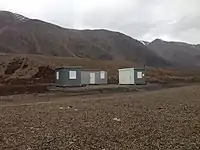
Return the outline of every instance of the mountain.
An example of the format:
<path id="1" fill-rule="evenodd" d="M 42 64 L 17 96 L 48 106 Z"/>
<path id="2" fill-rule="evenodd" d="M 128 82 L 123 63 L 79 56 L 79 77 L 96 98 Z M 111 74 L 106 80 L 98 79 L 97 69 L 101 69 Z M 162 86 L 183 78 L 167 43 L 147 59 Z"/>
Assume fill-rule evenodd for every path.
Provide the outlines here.
<path id="1" fill-rule="evenodd" d="M 170 42 L 164 41 L 160 39 L 156 39 L 146 46 L 155 52 L 161 57 L 169 61 L 174 64 L 181 66 L 188 67 L 200 67 L 200 45 L 194 45 L 181 42 Z"/>
<path id="2" fill-rule="evenodd" d="M 167 61 L 160 57 L 154 52 L 138 41 L 121 33 L 104 30 L 80 30 L 66 29 L 49 23 L 34 19 L 30 19 L 18 14 L 12 13 L 10 12 L 0 11 L 0 52 L 6 53 L 25 54 L 36 54 L 48 56 L 58 56 L 78 58 L 84 58 L 106 60 L 114 60 L 125 61 L 123 60 L 134 62 L 138 64 L 151 66 L 158 67 L 164 67 L 172 65 Z"/>
<path id="3" fill-rule="evenodd" d="M 200 49 L 200 44 L 196 45 L 195 44 L 195 49 L 196 47 L 199 51 Z"/>
<path id="4" fill-rule="evenodd" d="M 141 40 L 140 42 L 144 45 L 147 45 L 151 42 Z"/>

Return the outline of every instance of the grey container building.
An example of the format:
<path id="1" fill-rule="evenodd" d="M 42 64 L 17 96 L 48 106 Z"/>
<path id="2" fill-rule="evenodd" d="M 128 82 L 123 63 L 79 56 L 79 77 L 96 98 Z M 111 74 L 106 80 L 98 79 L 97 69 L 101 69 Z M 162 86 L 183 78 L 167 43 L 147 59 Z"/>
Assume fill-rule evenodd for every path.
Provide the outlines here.
<path id="1" fill-rule="evenodd" d="M 55 82 L 56 86 L 69 86 L 67 87 L 73 86 L 71 87 L 76 86 L 81 86 L 81 69 L 82 71 L 81 67 L 64 67 L 62 68 L 57 68 L 56 71 L 56 80 Z"/>
<path id="2" fill-rule="evenodd" d="M 107 72 L 103 70 L 87 69 L 85 69 L 81 71 L 81 84 L 84 85 L 94 85 L 107 84 Z"/>
<path id="3" fill-rule="evenodd" d="M 124 68 L 122 69 L 118 69 L 119 73 L 119 84 L 136 85 L 141 85 L 146 84 L 146 69 L 144 68 Z"/>

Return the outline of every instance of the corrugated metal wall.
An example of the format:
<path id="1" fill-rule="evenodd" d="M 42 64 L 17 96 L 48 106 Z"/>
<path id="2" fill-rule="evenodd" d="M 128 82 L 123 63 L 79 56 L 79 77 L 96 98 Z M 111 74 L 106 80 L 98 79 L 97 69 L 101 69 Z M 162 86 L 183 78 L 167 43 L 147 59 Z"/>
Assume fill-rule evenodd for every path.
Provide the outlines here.
<path id="1" fill-rule="evenodd" d="M 134 74 L 135 84 L 140 85 L 138 84 L 142 84 L 142 85 L 146 83 L 146 76 L 145 69 L 141 68 L 135 68 L 134 70 Z"/>
<path id="2" fill-rule="evenodd" d="M 119 84 L 134 84 L 134 70 L 132 69 L 121 69 L 123 70 L 119 70 Z"/>
<path id="3" fill-rule="evenodd" d="M 145 84 L 146 82 L 145 68 L 125 68 L 123 69 L 119 69 L 119 84 L 128 84 L 126 85 L 131 84 Z"/>
<path id="4" fill-rule="evenodd" d="M 104 78 L 101 78 L 101 71 L 86 71 L 82 70 L 81 73 L 81 84 L 86 85 L 87 85 L 91 84 L 90 80 L 91 82 L 91 75 L 89 74 L 94 74 L 95 78 L 95 83 L 93 84 L 107 84 L 107 73 L 108 72 L 104 71 Z"/>
<path id="5" fill-rule="evenodd" d="M 77 68 L 64 68 L 60 69 L 56 69 L 56 85 L 61 86 L 80 86 L 81 84 L 81 69 Z M 70 77 L 71 75 L 71 79 Z"/>

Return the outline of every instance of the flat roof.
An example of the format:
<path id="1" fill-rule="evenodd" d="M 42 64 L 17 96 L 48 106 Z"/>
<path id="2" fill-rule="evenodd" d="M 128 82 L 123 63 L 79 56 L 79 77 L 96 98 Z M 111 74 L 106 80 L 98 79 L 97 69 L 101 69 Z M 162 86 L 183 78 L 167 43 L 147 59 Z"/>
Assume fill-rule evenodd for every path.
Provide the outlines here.
<path id="1" fill-rule="evenodd" d="M 117 70 L 128 70 L 141 69 L 146 69 L 144 68 L 140 68 L 142 67 L 138 68 L 140 67 L 136 68 L 137 67 L 133 68 L 120 68 Z"/>
<path id="2" fill-rule="evenodd" d="M 106 70 L 100 69 L 82 69 L 82 71 L 104 71 Z"/>
<path id="3" fill-rule="evenodd" d="M 81 69 L 83 67 L 81 66 L 63 66 L 65 67 L 61 67 L 55 68 L 55 70 L 60 69 Z"/>

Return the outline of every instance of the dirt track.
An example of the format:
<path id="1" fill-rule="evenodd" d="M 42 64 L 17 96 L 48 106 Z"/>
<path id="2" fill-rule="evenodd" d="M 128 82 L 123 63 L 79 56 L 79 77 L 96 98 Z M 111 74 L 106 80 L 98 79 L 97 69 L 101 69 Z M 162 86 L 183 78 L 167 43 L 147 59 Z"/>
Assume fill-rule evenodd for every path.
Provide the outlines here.
<path id="1" fill-rule="evenodd" d="M 162 85 L 155 84 L 143 85 L 134 86 L 124 85 L 111 84 L 109 85 L 98 85 L 83 87 L 70 87 L 72 88 L 67 87 L 65 88 L 52 86 L 49 84 L 38 84 L 34 85 L 0 85 L 0 96 L 12 95 L 19 94 L 25 94 L 42 93 L 53 92 L 62 91 L 66 93 L 76 94 L 80 94 L 82 93 L 85 95 L 93 93 L 100 93 L 105 92 L 110 93 L 115 92 L 124 92 L 135 91 L 138 89 L 152 90 L 156 89 L 163 88 Z"/>
<path id="2" fill-rule="evenodd" d="M 87 150 L 92 149 L 96 150 L 123 149 L 133 149 L 137 150 L 144 149 L 161 149 L 165 150 L 190 149 L 195 150 L 200 148 L 200 99 L 199 86 L 193 86 L 189 87 L 183 87 L 167 89 L 158 91 L 121 94 L 103 95 L 96 95 L 73 97 L 54 97 L 52 101 L 45 101 L 46 95 L 35 95 L 35 97 L 25 97 L 36 99 L 43 98 L 43 103 L 37 103 L 26 105 L 4 106 L 0 107 L 0 149 L 17 149 L 21 150 L 26 149 L 40 150 L 45 149 L 83 149 Z"/>
<path id="3" fill-rule="evenodd" d="M 0 85 L 0 96 L 12 95 L 17 94 L 24 94 L 39 93 L 43 93 L 48 91 L 47 88 L 47 86 L 45 85 L 22 85 L 18 86 L 14 85 Z"/>
<path id="4" fill-rule="evenodd" d="M 121 85 L 113 84 L 103 85 L 89 86 L 85 87 L 67 88 L 58 88 L 51 86 L 53 84 L 48 84 L 42 83 L 44 84 L 39 84 L 25 85 L 27 84 L 21 85 L 0 85 L 0 96 L 12 95 L 19 94 L 26 94 L 43 93 L 59 91 L 63 91 L 66 93 L 73 93 L 77 94 L 77 93 L 81 94 L 81 92 L 86 95 L 92 93 L 108 93 L 112 92 L 110 93 L 116 92 L 114 93 L 121 92 L 126 92 L 142 90 L 147 91 L 152 90 L 156 90 L 166 88 L 176 87 L 190 85 L 194 85 L 194 83 L 177 83 L 161 84 L 157 84 L 155 83 L 151 84 L 134 86 L 130 85 Z"/>
<path id="5" fill-rule="evenodd" d="M 3 90 L 2 91 L 0 87 L 1 94 L 0 92 L 0 105 L 7 104 L 14 104 L 33 103 L 47 101 L 54 101 L 56 98 L 65 97 L 71 98 L 76 97 L 87 97 L 91 95 L 92 97 L 101 96 L 110 96 L 118 94 L 120 95 L 124 93 L 131 92 L 139 92 L 155 90 L 161 89 L 163 88 L 162 86 L 157 84 L 139 85 L 135 86 L 131 85 L 119 85 L 115 84 L 107 85 L 96 85 L 84 87 L 64 87 L 66 88 L 60 87 L 50 86 L 42 84 L 40 85 L 20 86 L 0 86 Z"/>

